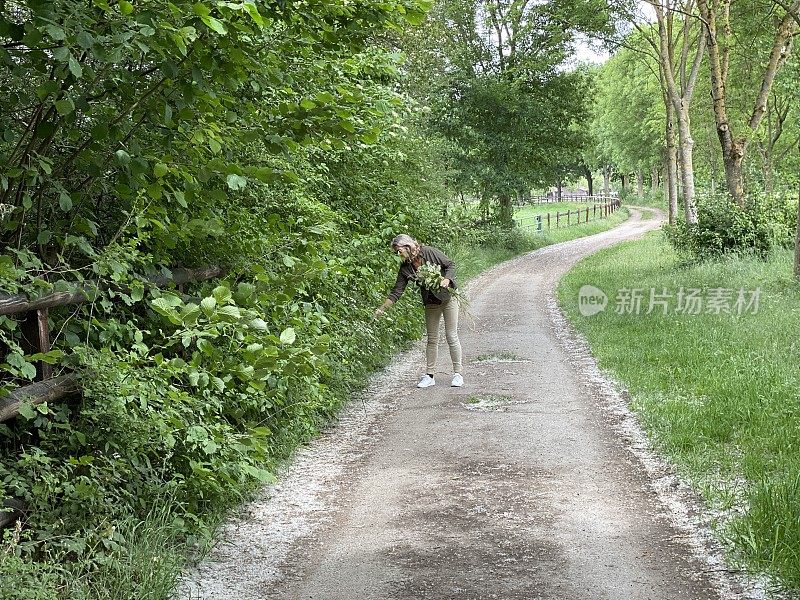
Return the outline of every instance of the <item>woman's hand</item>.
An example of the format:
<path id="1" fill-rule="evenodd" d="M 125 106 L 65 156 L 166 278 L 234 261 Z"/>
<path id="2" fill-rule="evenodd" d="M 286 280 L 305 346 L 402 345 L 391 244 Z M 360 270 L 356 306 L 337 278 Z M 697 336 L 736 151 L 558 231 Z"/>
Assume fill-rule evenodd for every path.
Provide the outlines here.
<path id="1" fill-rule="evenodd" d="M 448 278 L 443 278 L 441 281 L 441 287 L 444 289 L 449 287 L 451 282 Z"/>
<path id="2" fill-rule="evenodd" d="M 387 309 L 395 303 L 391 299 L 387 298 L 382 305 L 375 310 L 373 315 L 373 319 L 377 319 L 382 316 Z"/>

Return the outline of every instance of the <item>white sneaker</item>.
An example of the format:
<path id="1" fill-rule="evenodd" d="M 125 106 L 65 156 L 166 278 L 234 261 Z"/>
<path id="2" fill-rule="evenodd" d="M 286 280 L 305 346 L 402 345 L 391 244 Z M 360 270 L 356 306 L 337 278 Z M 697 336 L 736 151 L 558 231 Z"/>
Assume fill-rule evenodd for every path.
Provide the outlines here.
<path id="1" fill-rule="evenodd" d="M 435 381 L 433 377 L 427 374 L 425 374 L 420 380 L 417 385 L 418 388 L 425 388 L 430 387 L 435 385 Z"/>
<path id="2" fill-rule="evenodd" d="M 453 376 L 451 384 L 452 387 L 459 387 L 463 386 L 464 381 L 462 375 L 456 372 Z"/>

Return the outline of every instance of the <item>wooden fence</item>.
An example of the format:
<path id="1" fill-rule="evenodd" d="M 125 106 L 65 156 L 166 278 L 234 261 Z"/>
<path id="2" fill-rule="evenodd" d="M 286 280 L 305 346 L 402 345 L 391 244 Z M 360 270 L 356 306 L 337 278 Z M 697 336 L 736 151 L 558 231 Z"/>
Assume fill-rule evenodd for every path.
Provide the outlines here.
<path id="1" fill-rule="evenodd" d="M 26 355 L 49 352 L 51 348 L 51 339 L 49 325 L 49 309 L 88 302 L 97 297 L 102 288 L 97 282 L 87 282 L 72 291 L 49 294 L 37 299 L 30 299 L 25 295 L 0 295 L 0 315 L 22 315 L 20 322 L 21 336 L 21 346 Z M 74 374 L 68 373 L 54 377 L 52 366 L 41 361 L 37 365 L 37 372 L 34 383 L 18 387 L 0 399 L 0 423 L 18 415 L 20 406 L 25 402 L 35 405 L 64 399 L 80 392 L 80 383 Z M 185 284 L 224 276 L 225 270 L 219 267 L 206 267 L 195 269 L 174 269 L 169 276 L 160 275 L 149 278 L 149 284 L 159 287 L 173 285 L 179 288 Z M 25 508 L 18 499 L 10 499 L 3 504 L 7 512 L 0 512 L 0 529 L 13 522 L 23 514 Z"/>
<path id="2" fill-rule="evenodd" d="M 590 221 L 604 218 L 612 214 L 621 207 L 620 199 L 614 199 L 602 204 L 594 204 L 593 206 L 574 210 L 536 215 L 516 221 L 519 227 L 537 232 L 543 232 L 545 228 L 550 229 L 582 224 Z"/>
<path id="3" fill-rule="evenodd" d="M 539 196 L 533 196 L 521 205 L 540 204 L 546 204 L 564 202 L 574 202 L 604 204 L 620 200 L 617 196 L 605 195 L 596 195 L 562 194 L 560 197 L 547 195 Z"/>

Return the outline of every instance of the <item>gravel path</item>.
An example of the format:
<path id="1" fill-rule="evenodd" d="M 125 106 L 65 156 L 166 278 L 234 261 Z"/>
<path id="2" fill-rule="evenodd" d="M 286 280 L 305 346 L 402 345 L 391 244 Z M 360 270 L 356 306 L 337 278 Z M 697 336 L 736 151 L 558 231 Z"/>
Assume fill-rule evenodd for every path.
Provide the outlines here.
<path id="1" fill-rule="evenodd" d="M 560 277 L 579 259 L 609 245 L 640 236 L 660 225 L 662 217 L 643 220 L 635 209 L 630 220 L 608 232 L 542 249 L 495 267 L 469 285 L 471 319 L 462 320 L 461 335 L 465 353 L 465 387 L 450 389 L 446 345 L 442 343 L 437 386 L 419 391 L 414 385 L 423 365 L 421 345 L 401 355 L 373 381 L 364 398 L 350 403 L 338 424 L 300 452 L 287 472 L 225 528 L 220 541 L 201 567 L 187 575 L 176 597 L 224 600 L 499 599 L 620 600 L 760 598 L 761 592 L 731 579 L 705 529 L 697 524 L 702 517 L 692 496 L 649 451 L 634 419 L 555 306 L 554 291 Z"/>

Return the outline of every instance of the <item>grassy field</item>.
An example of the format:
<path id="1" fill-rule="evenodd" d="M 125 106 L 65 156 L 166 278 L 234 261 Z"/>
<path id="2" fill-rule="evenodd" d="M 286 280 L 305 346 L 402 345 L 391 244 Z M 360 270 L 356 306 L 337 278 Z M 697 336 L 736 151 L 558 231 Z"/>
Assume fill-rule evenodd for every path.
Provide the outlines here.
<path id="1" fill-rule="evenodd" d="M 544 215 L 549 212 L 554 217 L 556 212 L 563 213 L 567 211 L 584 210 L 588 207 L 592 215 L 592 208 L 595 204 L 600 205 L 596 202 L 560 202 L 558 203 L 534 204 L 522 206 L 515 211 L 514 218 L 518 222 L 524 220 L 529 219 L 537 215 Z"/>
<path id="2" fill-rule="evenodd" d="M 605 219 L 600 219 L 584 224 L 547 231 L 537 234 L 518 228 L 501 243 L 493 242 L 478 244 L 462 244 L 457 242 L 442 249 L 457 263 L 459 280 L 465 281 L 490 267 L 520 254 L 552 244 L 595 234 L 612 228 L 629 218 L 629 212 L 624 207 Z"/>
<path id="3" fill-rule="evenodd" d="M 681 264 L 661 233 L 655 232 L 642 241 L 627 243 L 599 253 L 579 263 L 563 280 L 558 291 L 561 305 L 577 328 L 585 334 L 599 363 L 630 391 L 633 407 L 657 448 L 667 455 L 714 509 L 724 514 L 717 531 L 730 548 L 733 560 L 753 570 L 769 572 L 791 589 L 800 589 L 800 339 L 800 285 L 791 277 L 792 253 L 783 250 L 765 261 L 753 258 L 731 258 L 723 261 L 689 265 Z M 584 285 L 596 286 L 608 295 L 608 307 L 593 316 L 583 316 L 579 307 L 579 289 Z M 636 289 L 643 291 L 639 314 L 629 299 Z M 688 300 L 689 289 L 695 289 L 703 305 L 697 306 Z M 679 302 L 692 310 L 678 311 Z M 757 307 L 751 303 L 760 290 Z M 650 314 L 651 289 L 655 302 Z M 743 303 L 737 303 L 741 289 Z"/>

